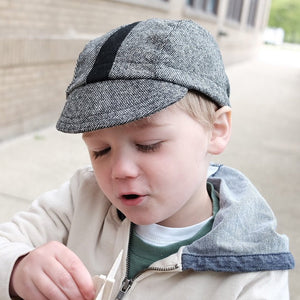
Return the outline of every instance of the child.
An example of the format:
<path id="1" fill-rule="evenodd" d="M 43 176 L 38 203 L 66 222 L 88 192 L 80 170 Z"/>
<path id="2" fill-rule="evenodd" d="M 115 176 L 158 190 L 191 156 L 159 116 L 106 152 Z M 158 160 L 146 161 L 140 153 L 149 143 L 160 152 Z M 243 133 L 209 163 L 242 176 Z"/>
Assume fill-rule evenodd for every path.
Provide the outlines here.
<path id="1" fill-rule="evenodd" d="M 95 299 L 97 292 L 92 277 L 101 273 L 101 280 L 112 284 L 112 295 L 101 299 L 289 299 L 288 270 L 294 267 L 293 256 L 289 253 L 287 237 L 275 233 L 276 221 L 268 205 L 250 182 L 240 172 L 221 165 L 209 164 L 212 155 L 220 154 L 229 142 L 231 127 L 231 111 L 229 101 L 229 85 L 218 47 L 209 33 L 194 22 L 151 19 L 118 28 L 90 42 L 79 56 L 73 80 L 67 90 L 67 101 L 57 125 L 58 130 L 70 133 L 81 133 L 90 154 L 92 166 L 78 171 L 70 181 L 57 190 L 46 193 L 34 202 L 28 212 L 17 214 L 11 222 L 0 225 L 0 299 L 19 297 L 25 299 Z"/>

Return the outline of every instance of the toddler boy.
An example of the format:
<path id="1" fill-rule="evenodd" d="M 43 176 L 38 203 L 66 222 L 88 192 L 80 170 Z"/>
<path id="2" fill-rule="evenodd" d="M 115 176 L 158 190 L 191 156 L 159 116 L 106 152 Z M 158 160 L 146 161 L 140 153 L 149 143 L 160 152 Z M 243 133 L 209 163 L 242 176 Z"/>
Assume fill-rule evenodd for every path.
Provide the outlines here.
<path id="1" fill-rule="evenodd" d="M 26 299 L 94 299 L 99 293 L 103 299 L 259 299 L 288 299 L 288 269 L 293 268 L 294 262 L 288 248 L 288 238 L 275 232 L 276 221 L 268 205 L 254 187 L 240 172 L 221 165 L 210 164 L 211 156 L 222 153 L 229 141 L 231 128 L 231 110 L 229 100 L 229 84 L 218 47 L 210 34 L 194 22 L 152 19 L 120 27 L 90 42 L 79 56 L 73 80 L 67 90 L 67 101 L 57 125 L 58 130 L 69 133 L 81 133 L 90 154 L 92 166 L 78 171 L 70 181 L 57 190 L 46 193 L 34 202 L 28 212 L 17 214 L 11 222 L 0 226 L 0 299 L 15 297 Z M 96 290 L 91 276 L 102 274 L 101 280 L 113 286 L 111 293 Z"/>

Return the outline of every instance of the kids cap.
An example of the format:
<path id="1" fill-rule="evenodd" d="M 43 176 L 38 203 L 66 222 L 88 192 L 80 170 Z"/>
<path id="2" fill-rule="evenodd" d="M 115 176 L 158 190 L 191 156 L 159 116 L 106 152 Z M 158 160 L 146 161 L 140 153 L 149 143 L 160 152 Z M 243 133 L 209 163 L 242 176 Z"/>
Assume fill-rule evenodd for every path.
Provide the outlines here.
<path id="1" fill-rule="evenodd" d="M 89 42 L 79 56 L 77 63 L 73 80 L 66 91 L 67 99 L 61 115 L 57 123 L 57 130 L 69 133 L 80 133 L 120 125 L 143 118 L 163 109 L 183 98 L 189 90 L 201 92 L 207 96 L 220 107 L 229 105 L 229 83 L 225 71 L 221 55 L 217 45 L 210 33 L 194 22 L 189 20 L 171 20 L 151 19 L 120 27 L 104 35 Z"/>

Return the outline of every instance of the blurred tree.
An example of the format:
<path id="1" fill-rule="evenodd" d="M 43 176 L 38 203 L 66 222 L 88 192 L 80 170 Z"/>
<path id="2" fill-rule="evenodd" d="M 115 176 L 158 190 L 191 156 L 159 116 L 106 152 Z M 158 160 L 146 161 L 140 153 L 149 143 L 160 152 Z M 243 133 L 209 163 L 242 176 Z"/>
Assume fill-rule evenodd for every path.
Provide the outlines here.
<path id="1" fill-rule="evenodd" d="M 268 27 L 280 27 L 284 29 L 285 33 L 285 42 L 296 43 L 300 43 L 300 0 L 272 0 L 269 22 Z"/>

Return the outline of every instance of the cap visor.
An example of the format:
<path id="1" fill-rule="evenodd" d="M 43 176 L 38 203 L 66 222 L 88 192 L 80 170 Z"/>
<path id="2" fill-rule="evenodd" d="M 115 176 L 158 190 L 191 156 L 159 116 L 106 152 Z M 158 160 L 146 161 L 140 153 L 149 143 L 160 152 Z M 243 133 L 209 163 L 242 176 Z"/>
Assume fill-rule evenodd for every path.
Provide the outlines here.
<path id="1" fill-rule="evenodd" d="M 183 98 L 188 91 L 185 87 L 168 82 L 148 79 L 135 79 L 133 80 L 112 80 L 94 83 L 79 87 L 69 94 L 65 105 L 56 127 L 60 131 L 68 133 L 81 133 L 120 125 L 134 121 L 148 116 L 165 108 Z"/>

